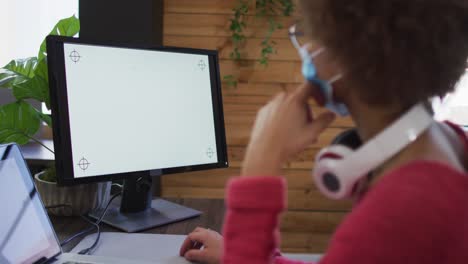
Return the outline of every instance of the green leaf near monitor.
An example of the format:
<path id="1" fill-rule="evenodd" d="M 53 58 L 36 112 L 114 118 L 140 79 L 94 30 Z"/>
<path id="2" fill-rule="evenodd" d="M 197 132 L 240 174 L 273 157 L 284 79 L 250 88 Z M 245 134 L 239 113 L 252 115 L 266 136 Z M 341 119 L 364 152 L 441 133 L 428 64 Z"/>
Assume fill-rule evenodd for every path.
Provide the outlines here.
<path id="1" fill-rule="evenodd" d="M 0 88 L 12 88 L 13 84 L 22 82 L 34 77 L 34 73 L 36 68 L 38 64 L 37 58 L 33 57 L 25 59 L 13 60 L 0 70 Z"/>
<path id="2" fill-rule="evenodd" d="M 50 110 L 50 97 L 48 91 L 48 85 L 47 81 L 42 78 L 38 76 L 34 76 L 34 77 L 30 79 L 20 83 L 13 85 L 13 94 L 17 100 L 34 99 L 40 102 L 44 102 Z"/>
<path id="3" fill-rule="evenodd" d="M 17 102 L 1 106 L 0 107 L 0 144 L 12 142 L 15 142 L 19 144 L 26 144 L 31 138 L 39 129 L 41 120 L 37 110 L 27 103 L 22 101 Z"/>
<path id="4" fill-rule="evenodd" d="M 51 115 L 42 113 L 43 112 L 38 112 L 40 119 L 44 122 L 50 127 L 52 128 L 52 120 Z"/>
<path id="5" fill-rule="evenodd" d="M 42 58 L 37 64 L 36 68 L 34 72 L 34 75 L 40 77 L 46 81 L 48 84 L 48 71 L 47 58 Z"/>
<path id="6" fill-rule="evenodd" d="M 32 137 L 39 130 L 41 122 L 45 122 L 48 126 L 52 126 L 52 121 L 50 115 L 44 114 L 30 105 L 25 99 L 31 99 L 45 103 L 48 109 L 50 109 L 50 102 L 48 82 L 48 71 L 46 45 L 45 39 L 41 45 L 39 52 L 38 57 L 29 58 L 20 60 L 13 60 L 4 67 L 0 69 L 0 88 L 7 88 L 12 90 L 17 102 L 0 106 L 0 144 L 14 142 L 21 144 L 27 143 Z M 50 33 L 50 35 L 74 36 L 80 31 L 80 24 L 78 19 L 74 16 L 60 20 Z"/>
<path id="7" fill-rule="evenodd" d="M 74 15 L 70 17 L 65 19 L 60 20 L 50 33 L 49 35 L 53 35 L 68 36 L 72 37 L 79 33 L 80 29 L 80 25 L 78 17 L 77 19 Z M 45 40 L 41 43 L 40 49 L 38 55 L 38 60 L 42 60 L 47 54 L 46 48 L 46 44 Z"/>
<path id="8" fill-rule="evenodd" d="M 37 64 L 37 58 L 33 57 L 29 57 L 31 58 L 23 59 L 13 60 L 3 68 L 14 73 L 28 78 L 32 78 L 34 75 L 34 71 Z"/>
<path id="9" fill-rule="evenodd" d="M 15 75 L 10 72 L 3 69 L 0 69 L 0 88 L 11 88 L 12 83 L 16 80 L 16 79 Z"/>

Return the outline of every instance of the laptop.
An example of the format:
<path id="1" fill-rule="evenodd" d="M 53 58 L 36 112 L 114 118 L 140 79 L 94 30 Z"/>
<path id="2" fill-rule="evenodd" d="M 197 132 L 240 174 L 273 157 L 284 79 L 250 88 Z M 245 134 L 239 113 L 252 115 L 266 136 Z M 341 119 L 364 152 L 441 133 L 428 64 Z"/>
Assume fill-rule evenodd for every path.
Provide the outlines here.
<path id="1" fill-rule="evenodd" d="M 34 184 L 33 179 L 17 144 L 10 144 L 8 145 L 0 145 L 0 204 L 1 214 L 0 229 L 0 263 L 5 264 L 10 263 L 14 264 L 18 263 L 31 264 L 49 263 L 70 264 L 81 263 L 92 264 L 106 263 L 118 264 L 129 263 L 142 264 L 149 263 L 156 264 L 153 262 L 147 262 L 117 258 L 73 254 L 67 253 L 63 253 L 52 225 L 42 202 Z"/>

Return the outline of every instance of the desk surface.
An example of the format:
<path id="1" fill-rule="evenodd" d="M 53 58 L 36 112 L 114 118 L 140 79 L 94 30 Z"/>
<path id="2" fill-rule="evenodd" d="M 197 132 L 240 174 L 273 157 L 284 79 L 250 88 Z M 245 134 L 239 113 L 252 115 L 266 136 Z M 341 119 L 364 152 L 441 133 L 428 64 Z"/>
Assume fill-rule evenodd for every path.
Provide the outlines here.
<path id="1" fill-rule="evenodd" d="M 208 199 L 188 199 L 166 198 L 164 199 L 204 212 L 201 216 L 176 223 L 148 230 L 147 230 L 142 233 L 165 234 L 172 234 L 185 235 L 191 232 L 197 227 L 203 227 L 220 232 L 221 232 L 225 209 L 224 202 L 223 200 Z M 50 216 L 53 225 L 57 234 L 59 240 L 61 241 L 79 232 L 84 229 L 89 227 L 88 223 L 79 217 L 64 217 Z M 101 230 L 103 232 L 120 232 L 120 231 L 102 223 Z M 80 239 L 72 242 L 63 249 L 67 252 L 79 243 Z"/>

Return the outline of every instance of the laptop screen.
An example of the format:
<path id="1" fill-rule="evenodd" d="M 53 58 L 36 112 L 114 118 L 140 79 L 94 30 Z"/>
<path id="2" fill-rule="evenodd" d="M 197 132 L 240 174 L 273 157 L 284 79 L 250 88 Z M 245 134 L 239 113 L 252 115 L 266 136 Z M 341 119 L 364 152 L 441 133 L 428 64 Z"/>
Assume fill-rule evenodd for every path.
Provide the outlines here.
<path id="1" fill-rule="evenodd" d="M 61 250 L 46 212 L 40 199 L 39 195 L 36 191 L 32 178 L 18 147 L 15 145 L 9 145 L 5 146 L 0 146 L 0 205 L 1 212 L 0 231 L 0 263 L 34 263 L 42 259 L 48 259 L 60 254 Z"/>

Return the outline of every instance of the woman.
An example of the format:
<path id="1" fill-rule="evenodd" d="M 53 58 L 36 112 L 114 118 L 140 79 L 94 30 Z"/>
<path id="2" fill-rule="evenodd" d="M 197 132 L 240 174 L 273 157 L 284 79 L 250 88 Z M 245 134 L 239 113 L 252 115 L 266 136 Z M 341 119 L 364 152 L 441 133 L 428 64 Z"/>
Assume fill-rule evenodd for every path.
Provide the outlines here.
<path id="1" fill-rule="evenodd" d="M 245 159 L 241 177 L 232 180 L 227 187 L 227 210 L 223 237 L 213 231 L 198 228 L 188 236 L 181 249 L 181 255 L 188 259 L 202 263 L 299 263 L 282 258 L 276 249 L 278 245 L 278 216 L 285 209 L 286 183 L 280 176 L 282 164 L 315 142 L 320 134 L 334 120 L 334 114 L 327 113 L 314 117 L 307 103 L 310 96 L 320 104 L 342 115 L 349 113 L 355 124 L 359 136 L 365 147 L 392 129 L 392 124 L 412 117 L 408 113 L 435 96 L 443 96 L 452 90 L 465 70 L 468 53 L 468 0 L 301 0 L 300 5 L 304 20 L 304 27 L 311 41 L 304 47 L 293 37 L 304 62 L 303 72 L 308 82 L 293 92 L 280 94 L 259 112 Z M 356 202 L 352 211 L 338 228 L 321 263 L 468 263 L 468 141 L 461 130 L 454 125 L 430 120 L 419 132 L 408 136 L 408 141 L 394 153 L 386 154 L 387 149 L 394 147 L 390 141 L 382 146 L 382 153 L 373 153 L 384 160 L 369 170 L 368 176 L 360 178 L 358 188 L 353 188 L 349 194 Z M 393 136 L 405 138 L 404 131 L 393 130 Z M 420 118 L 413 118 L 414 123 L 420 122 Z"/>

